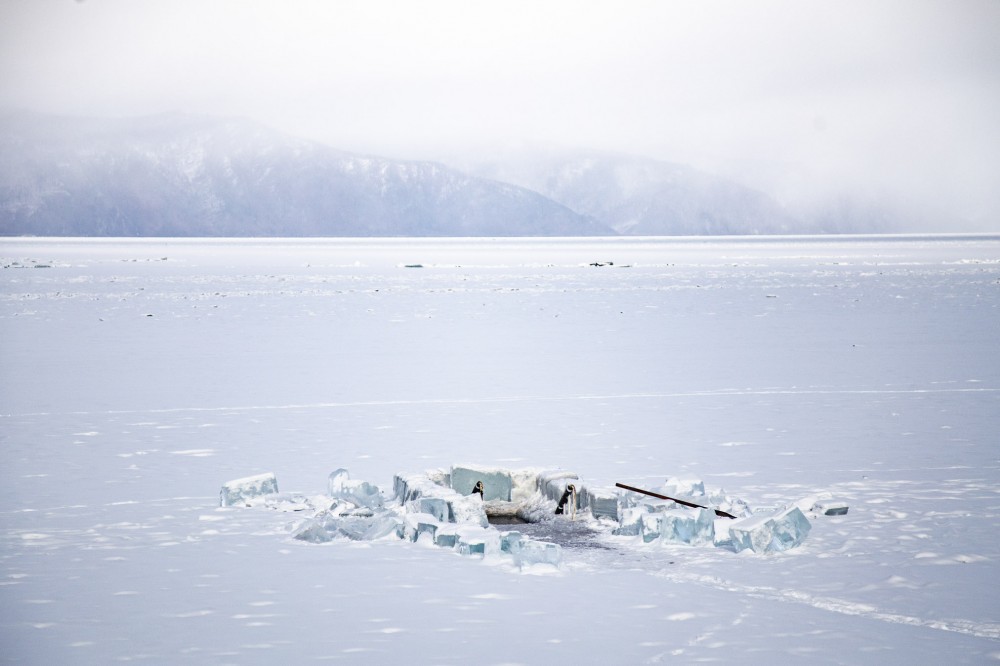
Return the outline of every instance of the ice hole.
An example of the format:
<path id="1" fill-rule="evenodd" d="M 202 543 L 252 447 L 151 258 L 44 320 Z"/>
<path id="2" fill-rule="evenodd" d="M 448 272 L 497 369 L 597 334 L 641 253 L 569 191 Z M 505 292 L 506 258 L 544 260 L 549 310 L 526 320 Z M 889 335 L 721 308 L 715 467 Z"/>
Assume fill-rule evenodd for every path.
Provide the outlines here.
<path id="1" fill-rule="evenodd" d="M 487 511 L 487 518 L 490 525 L 521 525 L 530 524 L 532 522 L 518 515 L 498 514 L 492 515 Z"/>
<path id="2" fill-rule="evenodd" d="M 489 525 L 523 525 L 539 522 L 522 510 L 521 504 L 513 502 L 498 500 L 484 502 L 484 508 Z"/>

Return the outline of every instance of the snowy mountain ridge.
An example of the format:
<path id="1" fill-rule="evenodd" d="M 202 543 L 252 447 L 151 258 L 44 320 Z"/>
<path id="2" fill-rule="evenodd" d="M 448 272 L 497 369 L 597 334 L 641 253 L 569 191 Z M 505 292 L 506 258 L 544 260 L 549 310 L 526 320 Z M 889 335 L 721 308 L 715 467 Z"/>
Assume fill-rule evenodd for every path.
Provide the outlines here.
<path id="1" fill-rule="evenodd" d="M 470 172 L 480 176 L 513 183 L 537 191 L 579 213 L 594 217 L 623 235 L 694 235 L 800 233 L 821 232 L 825 229 L 797 220 L 766 194 L 685 165 L 628 155 L 595 152 L 551 150 L 547 151 L 505 155 L 487 162 L 465 165 Z"/>
<path id="2" fill-rule="evenodd" d="M 478 178 L 432 162 L 414 162 L 351 154 L 309 141 L 288 137 L 248 121 L 172 114 L 118 121 L 49 118 L 32 114 L 6 114 L 0 139 L 0 232 L 5 235 L 162 236 L 484 236 L 609 235 L 613 231 L 542 196 L 512 185 Z"/>
<path id="3" fill-rule="evenodd" d="M 346 152 L 315 142 L 285 135 L 248 120 L 172 113 L 132 119 L 98 119 L 51 117 L 27 112 L 0 112 L 0 235 L 83 236 L 504 236 L 725 235 L 891 231 L 891 216 L 843 202 L 821 215 L 791 213 L 765 193 L 685 165 L 622 154 L 544 149 L 439 161 L 401 160 Z"/>

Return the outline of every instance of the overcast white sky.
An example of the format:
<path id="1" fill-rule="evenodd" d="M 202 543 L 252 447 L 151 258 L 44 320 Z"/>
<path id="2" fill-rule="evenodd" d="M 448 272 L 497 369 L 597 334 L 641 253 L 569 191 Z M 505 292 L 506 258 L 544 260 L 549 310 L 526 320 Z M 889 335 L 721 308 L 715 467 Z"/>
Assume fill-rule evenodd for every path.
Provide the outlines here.
<path id="1" fill-rule="evenodd" d="M 844 187 L 881 191 L 954 208 L 961 215 L 1000 229 L 1000 132 L 1000 0 L 896 1 L 643 2 L 529 1 L 332 1 L 216 2 L 209 0 L 5 0 L 0 6 L 0 105 L 62 114 L 137 115 L 171 110 L 247 116 L 291 133 L 321 140 L 340 148 L 403 157 L 435 156 L 469 147 L 538 142 L 620 151 L 690 164 L 770 188 L 779 197 L 793 197 Z"/>

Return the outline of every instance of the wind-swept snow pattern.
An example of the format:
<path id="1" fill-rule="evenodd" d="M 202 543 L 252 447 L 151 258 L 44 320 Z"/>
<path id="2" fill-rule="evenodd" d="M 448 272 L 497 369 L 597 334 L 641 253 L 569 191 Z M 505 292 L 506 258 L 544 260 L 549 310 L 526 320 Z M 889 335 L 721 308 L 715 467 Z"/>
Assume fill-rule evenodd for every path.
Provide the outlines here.
<path id="1" fill-rule="evenodd" d="M 993 590 L 999 577 L 1000 239 L 994 236 L 716 239 L 416 240 L 261 241 L 5 239 L 0 246 L 0 632 L 3 658 L 18 663 L 389 663 L 689 663 L 987 663 L 1000 657 L 1000 607 Z M 475 527 L 506 541 L 474 540 L 435 493 L 401 514 L 404 539 L 395 520 L 365 520 L 396 508 L 393 474 L 427 476 L 439 464 L 510 472 L 510 503 L 523 503 L 524 470 L 555 470 L 535 507 L 545 520 Z M 693 508 L 680 523 L 664 508 L 618 504 L 617 481 L 710 506 L 728 497 L 727 512 L 770 519 L 776 531 L 738 534 L 741 543 L 782 543 L 782 525 L 810 524 L 795 547 L 775 552 L 736 551 L 729 519 L 706 520 Z M 484 478 L 484 511 L 507 503 L 503 475 Z M 344 531 L 326 541 L 293 538 L 294 529 L 314 519 L 320 536 L 335 524 Z M 576 487 L 577 514 L 549 515 L 569 484 Z M 235 503 L 220 507 L 222 484 L 237 480 Z M 321 501 L 358 513 L 317 515 Z M 663 534 L 688 536 L 693 543 L 665 542 Z"/>

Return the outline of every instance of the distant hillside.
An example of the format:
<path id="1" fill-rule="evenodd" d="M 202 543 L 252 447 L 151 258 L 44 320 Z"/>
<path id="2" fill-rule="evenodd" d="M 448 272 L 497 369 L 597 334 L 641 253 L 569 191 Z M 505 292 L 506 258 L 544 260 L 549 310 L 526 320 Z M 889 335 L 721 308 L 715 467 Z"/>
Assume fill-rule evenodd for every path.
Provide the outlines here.
<path id="1" fill-rule="evenodd" d="M 137 236 L 493 236 L 614 235 L 612 229 L 527 189 L 465 174 L 437 163 L 405 161 L 355 155 L 274 132 L 249 121 L 173 114 L 126 120 L 56 118 L 27 113 L 0 114 L 0 235 Z"/>
<path id="2" fill-rule="evenodd" d="M 468 164 L 466 168 L 477 175 L 518 185 L 534 190 L 581 214 L 593 217 L 622 235 L 697 235 L 798 233 L 823 231 L 798 221 L 767 195 L 725 179 L 701 172 L 687 166 L 638 157 L 603 153 L 551 152 L 544 154 L 507 155 L 487 162 Z"/>
<path id="3" fill-rule="evenodd" d="M 690 235 L 882 232 L 930 228 L 919 212 L 881 201 L 838 197 L 790 212 L 764 193 L 683 165 L 626 155 L 548 150 L 506 154 L 499 157 L 465 156 L 450 167 L 438 162 L 398 160 L 347 153 L 321 144 L 284 135 L 247 120 L 176 114 L 117 120 L 54 117 L 24 112 L 0 112 L 0 235 L 131 236 L 497 236 Z"/>

